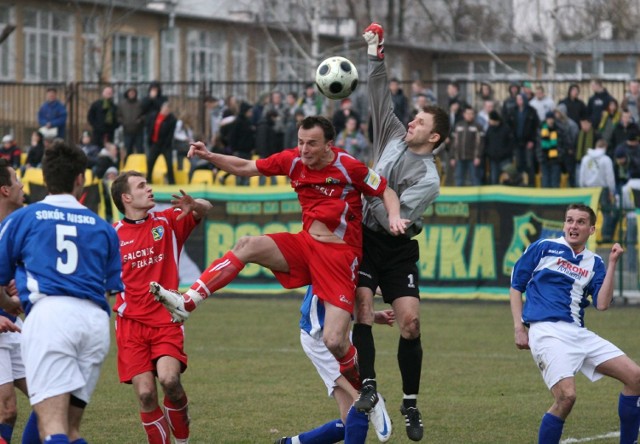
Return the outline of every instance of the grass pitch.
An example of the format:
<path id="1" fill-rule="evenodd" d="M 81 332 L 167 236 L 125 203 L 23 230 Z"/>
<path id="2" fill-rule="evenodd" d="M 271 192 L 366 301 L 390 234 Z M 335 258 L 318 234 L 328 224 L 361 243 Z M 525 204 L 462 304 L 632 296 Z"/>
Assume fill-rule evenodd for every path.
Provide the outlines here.
<path id="1" fill-rule="evenodd" d="M 182 379 L 190 401 L 192 444 L 227 443 L 270 443 L 278 437 L 304 431 L 338 417 L 336 402 L 327 397 L 324 386 L 299 345 L 298 312 L 301 297 L 243 299 L 230 297 L 209 299 L 186 323 L 186 342 L 190 365 Z M 511 316 L 508 303 L 450 302 L 423 301 L 421 317 L 424 357 L 421 392 L 418 401 L 425 427 L 425 443 L 536 443 L 539 420 L 553 401 L 528 351 L 518 351 L 514 346 Z M 118 383 L 115 359 L 115 339 L 97 389 L 84 417 L 83 434 L 91 444 L 137 444 L 146 442 L 132 387 Z M 563 438 L 567 442 L 580 442 L 618 430 L 617 403 L 620 384 L 607 378 L 593 384 L 579 374 L 577 403 L 565 426 Z M 375 326 L 374 330 L 377 352 L 376 365 L 379 389 L 385 398 L 395 428 L 390 443 L 408 443 L 399 409 L 402 393 L 396 358 L 398 327 Z M 640 346 L 637 338 L 639 307 L 614 307 L 602 314 L 590 307 L 586 316 L 586 325 L 623 349 L 636 361 L 640 361 Z M 18 442 L 29 408 L 24 397 L 19 395 L 19 418 L 13 442 Z M 616 443 L 618 437 L 589 440 L 598 443 Z M 371 429 L 367 443 L 379 442 Z M 377 308 L 383 308 L 382 301 L 376 300 Z"/>

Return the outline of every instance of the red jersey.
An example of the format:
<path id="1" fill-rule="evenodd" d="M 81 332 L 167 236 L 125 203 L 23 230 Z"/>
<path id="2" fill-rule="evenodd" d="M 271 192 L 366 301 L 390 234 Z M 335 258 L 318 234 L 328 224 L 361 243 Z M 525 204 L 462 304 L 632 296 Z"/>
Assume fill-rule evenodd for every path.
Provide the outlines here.
<path id="1" fill-rule="evenodd" d="M 122 262 L 122 279 L 125 290 L 117 295 L 113 310 L 121 316 L 155 327 L 171 324 L 171 316 L 167 309 L 149 293 L 149 282 L 156 281 L 167 288 L 177 289 L 179 285 L 178 262 L 180 253 L 186 240 L 198 222 L 191 214 L 178 221 L 177 217 L 182 214 L 181 210 L 172 208 L 159 212 L 150 212 L 145 219 L 138 221 L 123 220 L 114 224 L 120 243 L 120 251 Z"/>
<path id="2" fill-rule="evenodd" d="M 381 196 L 386 188 L 387 180 L 343 150 L 333 146 L 334 159 L 332 163 L 320 170 L 309 169 L 301 162 L 299 148 L 288 149 L 265 158 L 256 160 L 256 165 L 261 174 L 266 176 L 287 175 L 291 180 L 291 185 L 296 192 L 302 209 L 303 229 L 308 231 L 313 221 L 317 220 L 323 223 L 338 237 L 350 245 L 361 249 L 362 243 L 362 200 L 361 195 Z"/>

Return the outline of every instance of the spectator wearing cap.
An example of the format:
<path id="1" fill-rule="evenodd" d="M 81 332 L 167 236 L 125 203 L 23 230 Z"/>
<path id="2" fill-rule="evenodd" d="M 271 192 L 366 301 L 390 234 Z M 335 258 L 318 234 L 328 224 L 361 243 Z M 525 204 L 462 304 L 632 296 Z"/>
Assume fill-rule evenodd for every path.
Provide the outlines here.
<path id="1" fill-rule="evenodd" d="M 489 114 L 488 126 L 485 135 L 485 154 L 489 162 L 489 183 L 495 185 L 499 183 L 501 174 L 508 165 L 513 164 L 514 150 L 514 142 L 512 132 L 497 111 L 493 110 Z"/>
<path id="2" fill-rule="evenodd" d="M 21 152 L 20 148 L 16 144 L 12 135 L 5 135 L 2 139 L 2 147 L 0 147 L 0 158 L 6 159 L 9 165 L 16 170 L 20 167 L 21 159 Z"/>
<path id="3" fill-rule="evenodd" d="M 48 88 L 46 92 L 46 99 L 39 109 L 38 114 L 38 122 L 40 126 L 49 129 L 56 129 L 54 136 L 64 139 L 65 135 L 65 130 L 67 118 L 67 111 L 65 106 L 57 98 L 57 92 L 56 88 Z"/>
<path id="4" fill-rule="evenodd" d="M 542 188 L 560 188 L 560 181 L 562 160 L 566 153 L 566 140 L 565 135 L 561 129 L 556 124 L 554 111 L 547 111 L 545 118 L 540 125 L 538 136 L 536 154 L 540 167 Z"/>

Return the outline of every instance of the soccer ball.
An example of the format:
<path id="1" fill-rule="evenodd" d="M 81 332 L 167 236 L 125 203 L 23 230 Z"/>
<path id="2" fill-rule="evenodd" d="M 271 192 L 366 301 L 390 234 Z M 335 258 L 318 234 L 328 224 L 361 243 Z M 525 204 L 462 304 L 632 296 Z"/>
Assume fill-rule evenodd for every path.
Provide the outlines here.
<path id="1" fill-rule="evenodd" d="M 330 99 L 336 100 L 346 98 L 355 90 L 358 84 L 358 73 L 354 64 L 349 60 L 343 57 L 338 56 L 334 56 L 326 59 L 320 63 L 316 71 L 316 85 L 318 89 L 322 94 Z"/>

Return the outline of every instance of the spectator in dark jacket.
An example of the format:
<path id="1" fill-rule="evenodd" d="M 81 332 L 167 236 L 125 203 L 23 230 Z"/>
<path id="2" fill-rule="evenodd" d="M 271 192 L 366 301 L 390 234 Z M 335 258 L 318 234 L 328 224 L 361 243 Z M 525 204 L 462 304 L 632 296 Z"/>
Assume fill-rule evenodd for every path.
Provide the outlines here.
<path id="1" fill-rule="evenodd" d="M 540 128 L 538 134 L 537 148 L 536 152 L 540 167 L 541 173 L 541 184 L 542 188 L 560 188 L 560 182 L 562 161 L 566 153 L 566 137 L 561 128 L 556 124 L 554 111 L 547 111 L 544 121 L 540 124 Z"/>
<path id="2" fill-rule="evenodd" d="M 605 88 L 600 80 L 596 79 L 591 81 L 591 86 L 593 94 L 589 99 L 587 105 L 587 114 L 594 128 L 598 128 L 602 117 L 602 113 L 606 110 L 610 102 L 613 98 Z"/>
<path id="3" fill-rule="evenodd" d="M 515 149 L 516 165 L 519 173 L 526 173 L 529 186 L 534 186 L 535 182 L 536 167 L 535 148 L 537 137 L 539 123 L 537 113 L 532 107 L 528 105 L 526 95 L 523 93 L 516 96 L 516 108 L 509 117 L 509 124 L 514 136 L 516 151 Z"/>
<path id="4" fill-rule="evenodd" d="M 9 166 L 17 170 L 19 169 L 21 161 L 21 152 L 20 148 L 16 144 L 12 135 L 5 135 L 2 139 L 2 145 L 0 148 L 0 158 L 3 158 L 7 160 Z"/>
<path id="5" fill-rule="evenodd" d="M 101 151 L 101 147 L 99 147 L 93 143 L 91 135 L 88 131 L 84 131 L 81 137 L 80 143 L 78 146 L 85 154 L 87 157 L 87 168 L 92 169 L 94 168 L 98 159 L 98 155 Z"/>
<path id="6" fill-rule="evenodd" d="M 153 169 L 158 158 L 161 154 L 164 156 L 167 166 L 167 179 L 169 184 L 175 184 L 175 179 L 173 169 L 172 155 L 173 147 L 173 140 L 177 119 L 171 111 L 169 102 L 164 102 L 161 106 L 159 112 L 148 123 L 147 129 L 149 148 L 149 156 L 147 162 L 147 182 L 152 184 L 152 175 Z"/>
<path id="7" fill-rule="evenodd" d="M 30 144 L 27 149 L 27 157 L 25 163 L 22 167 L 22 172 L 28 168 L 34 167 L 39 168 L 41 164 L 44 153 L 44 139 L 43 134 L 37 131 L 34 131 L 31 136 Z"/>
<path id="8" fill-rule="evenodd" d="M 119 126 L 118 119 L 117 106 L 113 100 L 113 88 L 107 85 L 103 90 L 101 99 L 96 100 L 90 107 L 88 112 L 87 119 L 93 130 L 92 135 L 92 142 L 99 147 L 103 147 L 105 142 L 113 142 L 115 130 Z"/>
<path id="9" fill-rule="evenodd" d="M 564 104 L 566 107 L 566 113 L 568 117 L 572 120 L 578 125 L 580 124 L 580 119 L 587 114 L 587 108 L 585 103 L 579 98 L 580 90 L 579 86 L 576 84 L 571 84 L 569 87 L 566 98 L 559 102 L 559 104 Z"/>
<path id="10" fill-rule="evenodd" d="M 144 129 L 145 133 L 143 137 L 144 143 L 148 144 L 149 136 L 147 130 L 153 125 L 153 121 L 159 112 L 162 104 L 168 101 L 168 98 L 162 94 L 162 88 L 159 82 L 153 81 L 149 86 L 147 96 L 142 99 L 141 103 L 142 113 L 144 121 Z"/>
<path id="11" fill-rule="evenodd" d="M 399 82 L 397 78 L 392 78 L 389 82 L 389 89 L 391 93 L 391 98 L 393 103 L 393 107 L 394 113 L 405 126 L 409 120 L 409 102 L 403 91 L 400 87 Z"/>
<path id="12" fill-rule="evenodd" d="M 490 184 L 494 185 L 499 183 L 500 176 L 503 171 L 509 164 L 513 163 L 514 151 L 514 142 L 511 130 L 496 111 L 492 111 L 489 115 L 489 125 L 485 134 L 485 154 L 489 162 L 490 180 Z"/>
<path id="13" fill-rule="evenodd" d="M 143 137 L 144 129 L 144 115 L 142 109 L 142 102 L 138 100 L 138 94 L 136 88 L 131 87 L 124 93 L 124 100 L 118 105 L 118 119 L 122 126 L 125 152 L 127 157 L 133 153 L 144 153 Z"/>
<path id="14" fill-rule="evenodd" d="M 52 128 L 57 128 L 56 137 L 65 139 L 65 130 L 67 118 L 67 111 L 65 106 L 57 98 L 57 90 L 54 88 L 48 88 L 46 94 L 46 101 L 41 106 L 38 112 L 38 122 L 41 127 Z"/>
<path id="15" fill-rule="evenodd" d="M 240 105 L 238 114 L 232 125 L 229 136 L 229 143 L 235 155 L 244 159 L 250 159 L 255 149 L 255 136 L 256 130 L 251 122 L 252 106 L 243 101 Z M 238 176 L 236 183 L 239 185 L 248 185 L 248 178 Z"/>
<path id="16" fill-rule="evenodd" d="M 255 147 L 257 147 L 258 153 L 261 158 L 265 158 L 282 150 L 279 148 L 278 138 L 275 129 L 276 120 L 278 119 L 278 112 L 274 110 L 268 110 L 263 116 L 257 127 Z"/>

